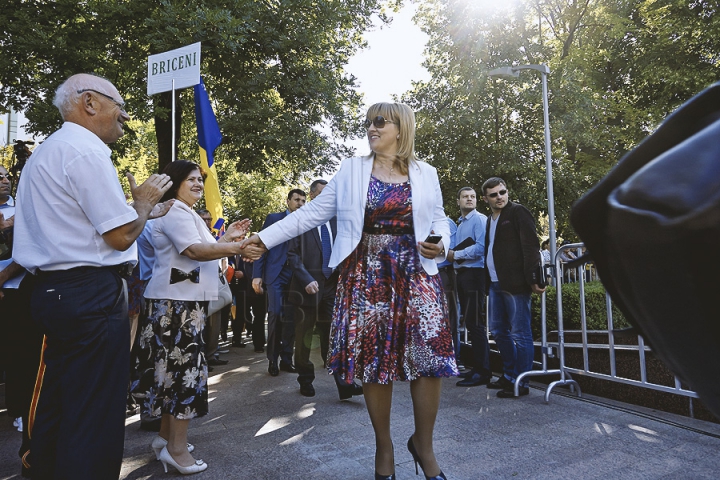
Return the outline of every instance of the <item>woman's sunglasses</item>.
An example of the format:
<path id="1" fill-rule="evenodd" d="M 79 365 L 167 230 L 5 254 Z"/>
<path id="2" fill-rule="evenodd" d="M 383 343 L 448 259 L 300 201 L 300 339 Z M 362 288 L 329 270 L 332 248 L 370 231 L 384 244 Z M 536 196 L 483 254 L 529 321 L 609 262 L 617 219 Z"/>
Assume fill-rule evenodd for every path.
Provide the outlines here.
<path id="1" fill-rule="evenodd" d="M 394 122 L 386 119 L 382 116 L 378 115 L 373 120 L 367 119 L 364 122 L 364 126 L 367 130 L 371 124 L 378 128 L 384 128 L 387 123 L 397 124 L 399 122 Z"/>
<path id="2" fill-rule="evenodd" d="M 499 192 L 494 192 L 486 195 L 487 197 L 492 198 L 496 198 L 498 195 L 503 196 L 509 191 L 505 189 L 502 190 L 497 191 Z"/>

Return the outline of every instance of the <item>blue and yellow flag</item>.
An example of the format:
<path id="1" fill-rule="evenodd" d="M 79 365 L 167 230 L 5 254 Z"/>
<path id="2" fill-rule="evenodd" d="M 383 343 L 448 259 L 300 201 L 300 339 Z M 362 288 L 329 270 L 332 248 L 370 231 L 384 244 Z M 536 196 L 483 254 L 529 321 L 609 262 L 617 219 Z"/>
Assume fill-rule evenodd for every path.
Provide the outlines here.
<path id="1" fill-rule="evenodd" d="M 201 77 L 200 83 L 194 86 L 194 97 L 198 139 L 201 163 L 201 167 L 207 174 L 204 185 L 205 200 L 207 209 L 212 215 L 214 228 L 221 234 L 224 229 L 223 209 L 217 174 L 214 162 L 214 151 L 222 143 L 222 137 L 216 117 L 212 109 L 206 89 Z"/>

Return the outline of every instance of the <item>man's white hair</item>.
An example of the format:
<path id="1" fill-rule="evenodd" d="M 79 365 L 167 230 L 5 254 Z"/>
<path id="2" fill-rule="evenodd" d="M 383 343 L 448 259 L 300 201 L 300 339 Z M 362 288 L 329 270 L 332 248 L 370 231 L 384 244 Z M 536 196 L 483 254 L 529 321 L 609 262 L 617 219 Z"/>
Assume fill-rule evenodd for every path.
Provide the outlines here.
<path id="1" fill-rule="evenodd" d="M 63 120 L 71 113 L 80 101 L 80 97 L 77 90 L 91 89 L 100 91 L 104 93 L 108 90 L 108 85 L 112 86 L 111 82 L 105 78 L 91 74 L 77 74 L 70 77 L 57 88 L 53 102 L 53 105 L 59 110 Z M 112 95 L 109 91 L 107 94 Z"/>

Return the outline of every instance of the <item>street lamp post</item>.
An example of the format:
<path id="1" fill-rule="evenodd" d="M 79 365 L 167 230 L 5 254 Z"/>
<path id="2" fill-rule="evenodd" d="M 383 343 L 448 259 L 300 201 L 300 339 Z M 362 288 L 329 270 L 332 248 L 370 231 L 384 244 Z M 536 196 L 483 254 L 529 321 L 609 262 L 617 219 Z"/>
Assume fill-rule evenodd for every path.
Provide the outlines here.
<path id="1" fill-rule="evenodd" d="M 539 71 L 542 77 L 545 144 L 546 172 L 549 224 L 549 237 L 552 265 L 556 267 L 560 264 L 556 259 L 556 240 L 552 167 L 548 104 L 547 74 L 551 73 L 547 65 L 524 65 L 513 67 L 501 67 L 490 71 L 488 75 L 492 77 L 507 78 L 517 78 L 521 70 L 529 69 Z M 529 376 L 559 373 L 562 378 L 558 381 L 552 382 L 545 391 L 545 403 L 549 402 L 549 396 L 553 387 L 557 385 L 568 385 L 572 388 L 576 388 L 580 397 L 580 388 L 576 381 L 565 377 L 564 364 L 564 333 L 561 314 L 562 313 L 561 286 L 558 281 L 556 294 L 558 317 L 558 337 L 559 353 L 561 369 L 547 370 L 547 360 L 551 353 L 547 340 L 546 296 L 543 292 L 541 303 L 541 315 L 542 337 L 541 345 L 542 353 L 542 371 L 532 370 L 521 373 L 515 381 L 514 390 L 514 395 L 518 396 L 518 386 L 523 378 Z M 553 276 L 558 279 L 556 271 Z"/>
<path id="2" fill-rule="evenodd" d="M 549 230 L 549 238 L 551 257 L 554 261 L 556 253 L 556 238 L 554 204 L 554 195 L 552 169 L 551 144 L 549 118 L 548 98 L 547 77 L 550 72 L 548 65 L 541 64 L 539 65 L 523 65 L 512 67 L 507 66 L 494 69 L 489 72 L 487 76 L 508 79 L 518 78 L 521 70 L 535 70 L 541 73 L 542 83 L 543 114 L 544 120 L 545 151 L 547 192 L 548 202 Z"/>

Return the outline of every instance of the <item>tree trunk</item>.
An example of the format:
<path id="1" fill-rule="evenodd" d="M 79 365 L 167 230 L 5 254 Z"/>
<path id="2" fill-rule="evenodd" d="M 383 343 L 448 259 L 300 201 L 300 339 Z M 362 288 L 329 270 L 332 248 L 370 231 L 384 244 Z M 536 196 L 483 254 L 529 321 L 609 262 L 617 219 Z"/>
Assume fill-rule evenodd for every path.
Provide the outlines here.
<path id="1" fill-rule="evenodd" d="M 172 92 L 170 91 L 158 94 L 155 104 L 155 129 L 158 146 L 158 166 L 159 172 L 163 171 L 165 167 L 173 161 L 172 154 L 172 121 L 171 117 L 172 99 Z M 175 147 L 176 157 L 180 138 L 182 114 L 180 99 L 180 91 L 176 89 L 175 110 L 176 123 Z"/>

